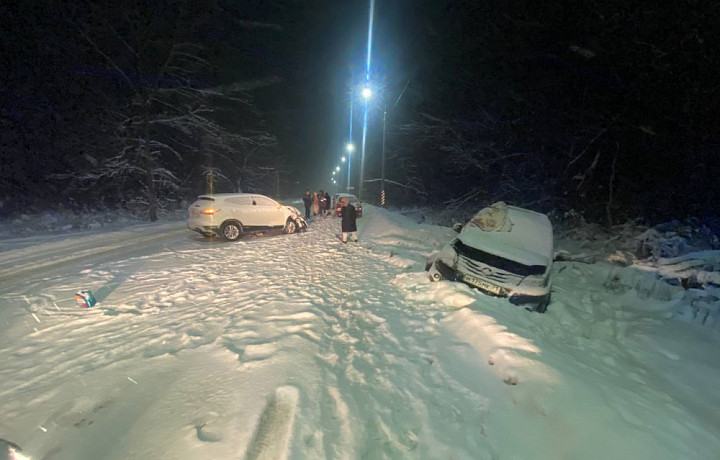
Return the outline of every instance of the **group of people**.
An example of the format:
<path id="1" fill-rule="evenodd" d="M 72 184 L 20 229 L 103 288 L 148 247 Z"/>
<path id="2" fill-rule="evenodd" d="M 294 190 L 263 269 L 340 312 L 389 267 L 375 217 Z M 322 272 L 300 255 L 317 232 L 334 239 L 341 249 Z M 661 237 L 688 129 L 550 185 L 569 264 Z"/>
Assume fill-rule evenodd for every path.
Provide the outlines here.
<path id="1" fill-rule="evenodd" d="M 332 205 L 330 195 L 321 189 L 317 192 L 312 192 L 307 188 L 303 196 L 305 210 L 305 216 L 309 220 L 311 210 L 314 216 L 320 215 L 323 216 L 331 215 L 331 209 Z M 357 226 L 356 222 L 357 214 L 354 206 L 350 204 L 347 198 L 343 197 L 340 201 L 339 205 L 341 206 L 340 214 L 341 218 L 342 242 L 346 244 L 349 235 L 354 242 L 358 242 Z"/>
<path id="2" fill-rule="evenodd" d="M 311 193 L 308 188 L 303 196 L 303 200 L 305 208 L 305 215 L 306 219 L 310 217 L 310 211 L 315 216 L 319 215 L 324 216 L 330 215 L 331 211 L 331 201 L 329 193 L 326 192 L 321 189 L 319 191 Z"/>

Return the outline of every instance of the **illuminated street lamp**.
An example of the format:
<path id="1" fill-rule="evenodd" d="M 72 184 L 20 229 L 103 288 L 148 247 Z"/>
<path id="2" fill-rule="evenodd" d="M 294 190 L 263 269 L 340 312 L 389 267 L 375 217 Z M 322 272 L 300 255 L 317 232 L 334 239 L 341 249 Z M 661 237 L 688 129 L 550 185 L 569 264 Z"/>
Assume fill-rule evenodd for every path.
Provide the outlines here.
<path id="1" fill-rule="evenodd" d="M 341 160 L 343 163 L 346 161 L 346 157 L 342 157 Z"/>
<path id="2" fill-rule="evenodd" d="M 352 142 L 348 142 L 346 145 L 346 152 L 347 150 L 348 154 L 352 154 L 352 153 L 355 149 L 355 147 L 353 143 Z"/>
<path id="3" fill-rule="evenodd" d="M 365 86 L 367 87 L 363 88 L 362 93 L 361 93 L 363 98 L 366 99 L 366 100 L 371 98 L 372 96 L 372 91 L 369 87 Z"/>
<path id="4" fill-rule="evenodd" d="M 340 170 L 340 166 L 336 166 L 336 171 L 339 172 Z"/>

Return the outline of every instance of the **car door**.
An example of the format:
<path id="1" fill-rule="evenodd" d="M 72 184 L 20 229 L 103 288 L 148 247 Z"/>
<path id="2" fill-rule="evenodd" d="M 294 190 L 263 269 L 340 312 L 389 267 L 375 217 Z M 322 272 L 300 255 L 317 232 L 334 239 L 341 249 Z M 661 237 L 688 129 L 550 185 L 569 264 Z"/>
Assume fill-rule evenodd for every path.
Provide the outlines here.
<path id="1" fill-rule="evenodd" d="M 256 214 L 259 219 L 259 226 L 271 227 L 284 226 L 285 224 L 285 215 L 280 204 L 269 198 L 261 195 L 253 195 L 253 200 L 255 204 Z"/>
<path id="2" fill-rule="evenodd" d="M 251 222 L 253 217 L 251 212 L 252 208 L 251 204 L 253 199 L 249 196 L 236 196 L 225 200 L 225 206 L 227 209 L 227 214 L 223 216 L 226 219 L 232 219 L 240 221 L 244 227 L 253 226 Z"/>

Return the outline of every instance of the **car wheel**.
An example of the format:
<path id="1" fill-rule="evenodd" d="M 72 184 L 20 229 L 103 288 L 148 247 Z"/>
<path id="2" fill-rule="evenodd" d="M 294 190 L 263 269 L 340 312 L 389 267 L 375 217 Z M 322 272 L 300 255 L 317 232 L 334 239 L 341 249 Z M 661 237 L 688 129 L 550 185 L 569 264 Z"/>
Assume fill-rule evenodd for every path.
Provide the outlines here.
<path id="1" fill-rule="evenodd" d="M 296 220 L 290 219 L 289 218 L 283 230 L 284 233 L 289 234 L 295 233 L 297 229 L 297 225 L 295 221 Z"/>
<path id="2" fill-rule="evenodd" d="M 224 238 L 229 241 L 236 241 L 241 237 L 243 233 L 243 229 L 241 224 L 237 222 L 225 222 L 221 227 L 221 233 Z"/>
<path id="3" fill-rule="evenodd" d="M 437 254 L 436 253 L 432 253 L 429 257 L 427 257 L 425 264 L 425 271 L 429 271 L 435 262 L 437 258 Z"/>
<path id="4" fill-rule="evenodd" d="M 536 310 L 536 311 L 540 313 L 544 313 L 547 309 L 550 302 L 551 296 L 552 295 L 548 295 L 538 306 Z"/>

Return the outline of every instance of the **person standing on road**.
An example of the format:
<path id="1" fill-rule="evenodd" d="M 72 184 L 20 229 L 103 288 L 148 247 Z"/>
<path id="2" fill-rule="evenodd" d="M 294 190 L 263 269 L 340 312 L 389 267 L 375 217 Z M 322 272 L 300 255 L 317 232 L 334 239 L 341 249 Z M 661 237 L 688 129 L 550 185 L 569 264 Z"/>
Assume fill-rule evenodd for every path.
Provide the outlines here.
<path id="1" fill-rule="evenodd" d="M 317 192 L 313 192 L 312 207 L 313 205 L 313 215 L 317 215 L 319 211 L 319 203 L 318 194 Z"/>
<path id="2" fill-rule="evenodd" d="M 309 189 L 306 189 L 305 193 L 302 198 L 304 203 L 305 209 L 305 215 L 306 219 L 309 219 L 310 215 L 310 211 L 312 206 L 313 198 L 311 194 Z"/>
<path id="3" fill-rule="evenodd" d="M 326 214 L 325 210 L 326 210 L 325 192 L 321 189 L 320 189 L 318 193 L 319 207 L 319 211 L 320 215 L 324 217 Z"/>
<path id="4" fill-rule="evenodd" d="M 354 206 L 350 204 L 347 198 L 343 198 L 341 201 L 342 205 L 341 212 L 341 218 L 342 242 L 347 244 L 348 232 L 352 238 L 352 241 L 357 242 L 359 241 L 356 222 L 356 211 Z"/>
<path id="5" fill-rule="evenodd" d="M 328 192 L 326 190 L 325 194 L 326 202 L 326 215 L 331 215 L 331 211 L 332 205 L 330 196 Z"/>

